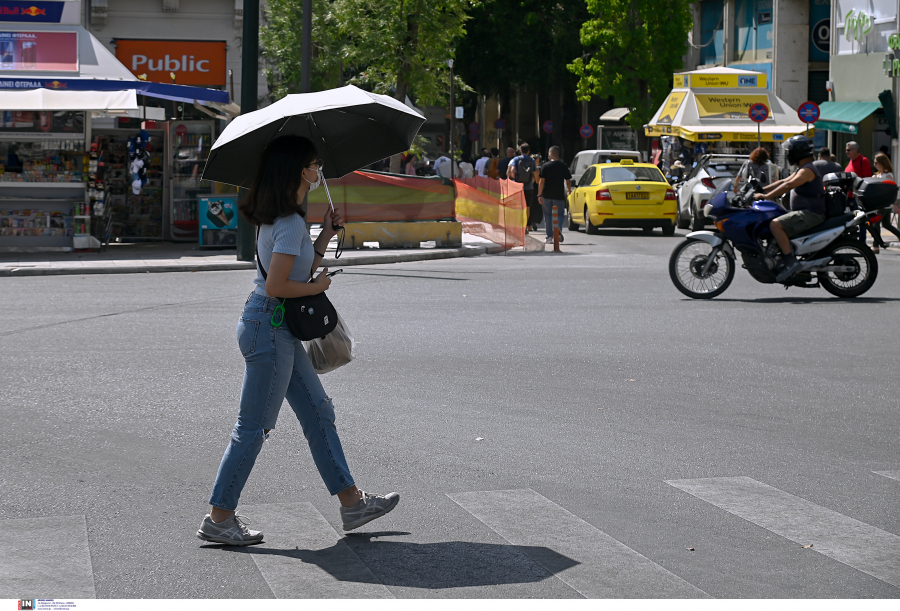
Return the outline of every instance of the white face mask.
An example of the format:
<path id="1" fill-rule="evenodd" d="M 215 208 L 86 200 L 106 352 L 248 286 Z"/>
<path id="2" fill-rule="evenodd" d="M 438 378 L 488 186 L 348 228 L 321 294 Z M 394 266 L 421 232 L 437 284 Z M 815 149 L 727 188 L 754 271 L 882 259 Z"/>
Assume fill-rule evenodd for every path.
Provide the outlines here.
<path id="1" fill-rule="evenodd" d="M 314 183 L 308 180 L 303 175 L 303 179 L 307 181 L 310 184 L 309 191 L 312 191 L 318 188 L 322 183 L 324 179 L 321 168 L 317 168 L 316 173 L 317 171 L 317 179 Z"/>

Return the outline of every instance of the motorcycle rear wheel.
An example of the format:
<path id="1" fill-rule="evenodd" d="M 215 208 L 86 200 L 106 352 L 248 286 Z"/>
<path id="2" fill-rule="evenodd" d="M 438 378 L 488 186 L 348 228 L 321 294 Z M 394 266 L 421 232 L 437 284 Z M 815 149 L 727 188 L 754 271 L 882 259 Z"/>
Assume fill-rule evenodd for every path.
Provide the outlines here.
<path id="1" fill-rule="evenodd" d="M 875 255 L 869 247 L 854 239 L 842 239 L 835 242 L 822 252 L 822 256 L 831 256 L 831 264 L 856 266 L 857 271 L 852 273 L 817 272 L 820 284 L 827 292 L 840 298 L 855 298 L 867 292 L 873 285 L 877 277 L 878 265 Z"/>
<path id="2" fill-rule="evenodd" d="M 695 299 L 712 299 L 725 291 L 733 280 L 735 269 L 735 261 L 730 255 L 723 251 L 718 252 L 714 261 L 706 275 L 702 275 L 702 269 L 712 252 L 714 248 L 706 242 L 695 240 L 687 240 L 677 246 L 670 257 L 669 268 L 670 278 L 677 289 L 688 297 Z"/>

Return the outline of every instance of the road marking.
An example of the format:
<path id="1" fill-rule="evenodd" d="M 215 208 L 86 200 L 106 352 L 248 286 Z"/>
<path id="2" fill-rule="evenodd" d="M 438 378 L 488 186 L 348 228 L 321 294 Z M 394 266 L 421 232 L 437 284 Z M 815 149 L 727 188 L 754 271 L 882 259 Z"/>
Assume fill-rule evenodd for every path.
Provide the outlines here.
<path id="1" fill-rule="evenodd" d="M 0 531 L 3 535 L 0 539 L 0 599 L 44 598 L 67 599 L 96 599 L 96 593 L 88 541 L 85 515 L 46 518 L 0 520 Z"/>
<path id="2" fill-rule="evenodd" d="M 811 545 L 810 549 L 900 588 L 900 537 L 846 516 L 747 477 L 723 477 L 716 478 L 685 480 L 671 480 L 666 483 L 805 547 Z"/>
<path id="3" fill-rule="evenodd" d="M 261 545 L 248 546 L 247 550 L 274 594 L 278 599 L 302 599 L 306 598 L 347 599 L 395 598 L 390 592 L 349 547 L 335 530 L 310 502 L 299 503 L 267 504 L 241 507 L 241 513 L 246 512 L 253 522 L 249 528 L 264 532 L 264 541 Z"/>
<path id="4" fill-rule="evenodd" d="M 878 472 L 873 470 L 873 473 L 887 477 L 895 480 L 900 481 L 900 471 L 882 471 Z"/>
<path id="5" fill-rule="evenodd" d="M 447 494 L 452 500 L 513 545 L 522 546 L 521 551 L 569 586 L 587 598 L 700 598 L 708 595 L 575 515 L 530 489 Z M 553 558 L 565 557 L 568 562 L 563 566 L 554 566 Z"/>

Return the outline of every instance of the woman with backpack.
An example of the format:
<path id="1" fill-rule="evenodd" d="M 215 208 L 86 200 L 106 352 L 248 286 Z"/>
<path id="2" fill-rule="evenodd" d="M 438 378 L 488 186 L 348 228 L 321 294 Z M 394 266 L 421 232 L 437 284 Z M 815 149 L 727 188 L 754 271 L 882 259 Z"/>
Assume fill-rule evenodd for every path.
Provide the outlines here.
<path id="1" fill-rule="evenodd" d="M 900 231 L 891 224 L 891 208 L 881 209 L 881 220 L 870 225 L 870 232 L 873 237 L 873 250 L 876 254 L 880 252 L 880 248 L 887 248 L 887 244 L 883 240 L 881 236 L 882 226 L 900 239 Z M 876 171 L 874 177 L 883 180 L 894 181 L 892 164 L 889 158 L 882 152 L 878 152 L 874 158 L 874 163 Z"/>
<path id="2" fill-rule="evenodd" d="M 764 148 L 760 147 L 751 152 L 749 160 L 744 163 L 734 180 L 733 188 L 736 193 L 739 190 L 741 181 L 755 178 L 760 182 L 762 187 L 766 187 L 771 182 L 768 174 L 769 172 L 767 165 L 768 159 L 768 153 Z"/>

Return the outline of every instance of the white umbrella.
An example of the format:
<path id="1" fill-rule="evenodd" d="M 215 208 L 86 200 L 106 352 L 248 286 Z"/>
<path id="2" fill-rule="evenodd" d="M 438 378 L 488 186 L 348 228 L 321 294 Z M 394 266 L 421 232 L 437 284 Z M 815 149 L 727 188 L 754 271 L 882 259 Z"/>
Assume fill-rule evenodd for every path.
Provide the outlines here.
<path id="1" fill-rule="evenodd" d="M 339 178 L 355 170 L 395 154 L 408 150 L 425 119 L 421 114 L 391 97 L 367 92 L 352 85 L 341 88 L 306 94 L 291 94 L 267 107 L 235 118 L 226 128 L 213 145 L 203 173 L 203 179 L 249 188 L 255 176 L 258 160 L 269 142 L 282 135 L 300 135 L 312 141 L 323 164 L 325 178 Z"/>

